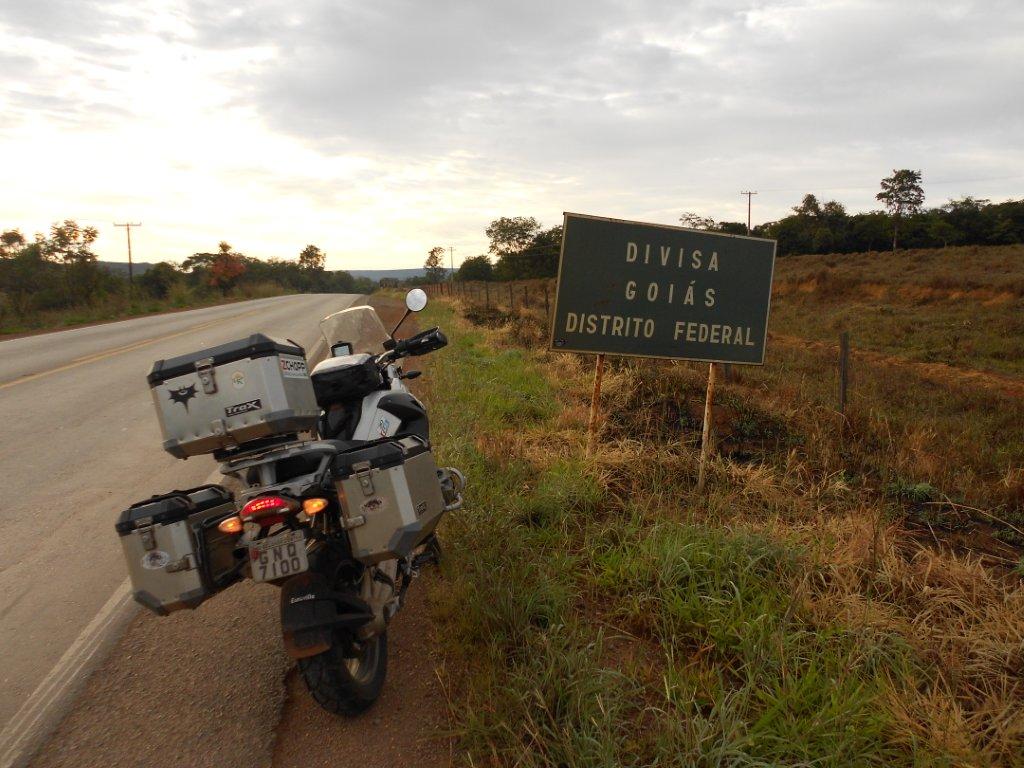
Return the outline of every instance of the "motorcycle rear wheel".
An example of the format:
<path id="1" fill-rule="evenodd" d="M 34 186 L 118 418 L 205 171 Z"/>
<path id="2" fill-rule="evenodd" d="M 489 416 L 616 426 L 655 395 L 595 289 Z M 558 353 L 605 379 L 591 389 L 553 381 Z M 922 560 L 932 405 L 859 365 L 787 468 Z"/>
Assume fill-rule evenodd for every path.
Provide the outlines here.
<path id="1" fill-rule="evenodd" d="M 358 656 L 354 658 L 344 657 L 344 643 L 337 642 L 326 652 L 297 661 L 310 693 L 320 706 L 333 713 L 346 716 L 355 716 L 366 710 L 377 700 L 383 687 L 387 668 L 387 636 L 386 631 L 364 642 Z"/>

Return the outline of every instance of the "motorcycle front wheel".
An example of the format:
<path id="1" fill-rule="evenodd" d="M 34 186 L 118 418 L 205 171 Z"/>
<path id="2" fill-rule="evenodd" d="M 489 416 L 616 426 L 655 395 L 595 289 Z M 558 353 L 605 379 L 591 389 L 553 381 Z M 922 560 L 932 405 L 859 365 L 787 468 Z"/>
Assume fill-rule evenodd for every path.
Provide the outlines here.
<path id="1" fill-rule="evenodd" d="M 320 706 L 329 711 L 339 715 L 354 716 L 366 710 L 377 700 L 383 687 L 387 668 L 387 636 L 386 631 L 363 643 L 356 657 L 346 657 L 344 653 L 345 643 L 337 642 L 326 652 L 297 661 L 310 693 Z"/>

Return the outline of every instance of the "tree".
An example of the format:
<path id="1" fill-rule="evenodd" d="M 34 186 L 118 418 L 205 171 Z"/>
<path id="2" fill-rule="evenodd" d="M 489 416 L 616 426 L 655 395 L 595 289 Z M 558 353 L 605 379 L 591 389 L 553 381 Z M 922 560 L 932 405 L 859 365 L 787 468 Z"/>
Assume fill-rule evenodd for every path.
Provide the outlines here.
<path id="1" fill-rule="evenodd" d="M 18 229 L 3 231 L 0 235 L 0 258 L 13 258 L 26 244 L 26 239 Z"/>
<path id="2" fill-rule="evenodd" d="M 90 302 L 99 287 L 101 276 L 96 265 L 97 255 L 91 251 L 90 247 L 98 237 L 98 231 L 92 227 L 81 227 L 76 221 L 68 219 L 51 225 L 49 238 L 37 235 L 42 255 L 47 259 L 61 262 L 63 266 L 67 293 L 80 301 Z"/>
<path id="3" fill-rule="evenodd" d="M 940 208 L 944 220 L 950 223 L 958 232 L 957 237 L 949 242 L 959 242 L 978 243 L 987 241 L 988 229 L 985 213 L 990 201 L 967 196 L 958 200 L 952 199 Z"/>
<path id="4" fill-rule="evenodd" d="M 444 266 L 444 262 L 445 248 L 437 246 L 430 249 L 425 264 L 427 282 L 435 283 L 444 281 L 447 271 Z"/>
<path id="5" fill-rule="evenodd" d="M 710 217 L 705 217 L 693 212 L 684 212 L 679 219 L 680 223 L 687 228 L 701 230 L 713 230 L 717 227 L 714 219 Z"/>
<path id="6" fill-rule="evenodd" d="M 924 200 L 924 194 L 921 184 L 922 176 L 921 172 L 908 169 L 894 169 L 892 176 L 884 178 L 881 182 L 881 191 L 876 195 L 876 199 L 884 203 L 887 210 L 893 221 L 893 252 L 897 249 L 898 232 L 901 218 L 919 213 Z"/>
<path id="7" fill-rule="evenodd" d="M 457 272 L 457 276 L 459 280 L 468 281 L 489 281 L 493 279 L 493 266 L 487 255 L 479 255 L 464 260 Z"/>
<path id="8" fill-rule="evenodd" d="M 883 244 L 888 235 L 888 229 L 885 212 L 880 211 L 858 214 L 851 218 L 847 231 L 846 251 L 872 251 Z"/>
<path id="9" fill-rule="evenodd" d="M 717 231 L 728 234 L 739 235 L 747 235 L 747 228 L 745 222 L 718 222 L 714 229 Z"/>
<path id="10" fill-rule="evenodd" d="M 192 275 L 194 284 L 204 284 L 219 289 L 224 297 L 237 284 L 248 268 L 247 259 L 243 254 L 234 252 L 231 245 L 225 241 L 218 243 L 218 253 L 195 253 L 183 262 L 181 270 Z M 252 260 L 257 266 L 266 267 L 272 264 Z M 292 269 L 298 268 L 293 262 L 288 262 Z"/>
<path id="11" fill-rule="evenodd" d="M 90 250 L 90 246 L 94 243 L 98 236 L 98 231 L 92 227 L 81 227 L 73 220 L 65 220 L 62 224 L 55 223 L 51 226 L 49 238 L 42 240 L 43 253 L 49 258 L 62 261 L 65 265 L 78 264 L 87 264 L 96 262 L 96 255 Z"/>
<path id="12" fill-rule="evenodd" d="M 190 273 L 199 274 L 210 269 L 218 256 L 216 253 L 200 252 L 202 253 L 195 253 L 185 259 L 181 266 L 183 272 Z"/>
<path id="13" fill-rule="evenodd" d="M 843 223 L 847 217 L 845 206 L 838 202 L 833 200 L 825 203 L 820 209 L 820 217 L 826 220 L 831 225 Z"/>
<path id="14" fill-rule="evenodd" d="M 536 231 L 525 245 L 517 250 L 504 253 L 500 256 L 494 270 L 494 277 L 499 280 L 509 280 L 554 277 L 557 273 L 559 255 L 563 234 L 563 227 L 558 225 L 549 229 Z"/>
<path id="15" fill-rule="evenodd" d="M 941 210 L 933 210 L 928 212 L 926 219 L 925 227 L 928 238 L 933 243 L 941 243 L 943 248 L 947 247 L 950 243 L 955 241 L 959 234 L 956 228 L 946 219 Z"/>
<path id="16" fill-rule="evenodd" d="M 139 285 L 154 298 L 163 299 L 167 298 L 171 289 L 181 278 L 178 269 L 172 264 L 165 262 L 161 262 L 152 266 L 138 278 Z"/>
<path id="17" fill-rule="evenodd" d="M 805 195 L 800 204 L 792 209 L 797 216 L 811 216 L 816 217 L 821 215 L 821 207 L 815 195 L 810 193 Z"/>
<path id="18" fill-rule="evenodd" d="M 38 304 L 39 298 L 54 282 L 59 283 L 59 276 L 55 282 L 57 268 L 44 256 L 41 241 L 26 245 L 0 264 L 0 292 L 9 296 L 15 315 L 26 316 Z"/>
<path id="19" fill-rule="evenodd" d="M 218 254 L 210 270 L 209 284 L 219 289 L 225 297 L 244 274 L 247 268 L 244 258 L 241 254 L 235 253 L 228 250 Z"/>
<path id="20" fill-rule="evenodd" d="M 320 248 L 312 244 L 308 244 L 301 252 L 299 256 L 299 264 L 302 269 L 309 270 L 323 270 L 325 266 L 326 254 Z"/>
<path id="21" fill-rule="evenodd" d="M 534 237 L 540 231 L 540 225 L 534 217 L 502 217 L 495 220 L 486 228 L 485 233 L 490 241 L 489 251 L 499 256 L 520 252 L 530 245 Z"/>

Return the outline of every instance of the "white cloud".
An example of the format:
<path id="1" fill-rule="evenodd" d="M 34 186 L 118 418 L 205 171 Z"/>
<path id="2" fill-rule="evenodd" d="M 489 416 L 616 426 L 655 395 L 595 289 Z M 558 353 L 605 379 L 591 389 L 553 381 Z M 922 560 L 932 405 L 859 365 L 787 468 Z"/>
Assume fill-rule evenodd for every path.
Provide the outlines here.
<path id="1" fill-rule="evenodd" d="M 1009 178 L 1024 160 L 1018 137 L 1024 127 L 1022 10 L 1018 3 L 715 2 L 648 0 L 549 3 L 387 0 L 380 2 L 242 2 L 228 9 L 220 2 L 155 0 L 140 4 L 8 0 L 0 11 L 0 108 L 0 151 L 9 183 L 0 188 L 1 225 L 40 230 L 56 218 L 77 217 L 104 229 L 103 255 L 118 258 L 121 244 L 108 223 L 127 217 L 143 220 L 139 258 L 182 258 L 223 238 L 255 256 L 293 256 L 308 241 L 328 250 L 332 267 L 415 266 L 431 245 L 454 243 L 462 257 L 484 250 L 483 227 L 498 215 L 536 215 L 550 226 L 565 209 L 673 222 L 681 210 L 698 210 L 723 220 L 746 215 L 739 189 L 758 188 L 756 219 L 780 216 L 806 191 L 837 197 L 854 209 L 871 207 L 876 181 L 894 166 L 922 168 L 931 203 L 966 192 L 997 198 L 1019 194 L 1024 178 Z"/>

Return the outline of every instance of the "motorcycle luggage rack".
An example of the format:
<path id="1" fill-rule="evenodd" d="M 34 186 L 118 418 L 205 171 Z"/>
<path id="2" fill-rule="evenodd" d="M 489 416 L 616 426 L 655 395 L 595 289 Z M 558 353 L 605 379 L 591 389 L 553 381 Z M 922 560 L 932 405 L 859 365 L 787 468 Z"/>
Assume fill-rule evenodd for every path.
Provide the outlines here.
<path id="1" fill-rule="evenodd" d="M 277 435 L 247 442 L 232 448 L 214 451 L 213 456 L 216 461 L 229 462 L 286 446 L 300 444 L 308 441 L 303 441 L 294 433 L 282 435 Z"/>
<path id="2" fill-rule="evenodd" d="M 236 476 L 247 470 L 256 470 L 259 474 L 259 484 L 239 494 L 242 499 L 269 492 L 293 489 L 302 489 L 321 483 L 324 477 L 329 474 L 330 463 L 338 451 L 337 445 L 328 441 L 292 441 L 235 456 L 221 464 L 220 470 L 223 474 Z M 319 456 L 318 466 L 315 471 L 297 477 L 293 477 L 282 483 L 277 483 L 276 463 L 283 460 L 307 455 Z"/>

